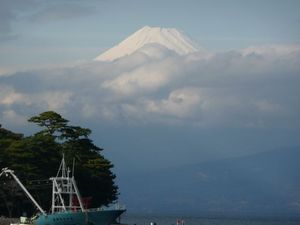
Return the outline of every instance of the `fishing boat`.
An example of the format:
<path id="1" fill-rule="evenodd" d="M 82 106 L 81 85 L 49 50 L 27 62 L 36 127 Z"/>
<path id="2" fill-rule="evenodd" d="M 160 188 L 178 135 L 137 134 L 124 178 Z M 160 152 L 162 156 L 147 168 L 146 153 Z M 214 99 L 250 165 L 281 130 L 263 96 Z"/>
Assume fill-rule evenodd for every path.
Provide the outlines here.
<path id="1" fill-rule="evenodd" d="M 27 224 L 25 225 L 109 225 L 115 222 L 126 209 L 118 205 L 108 208 L 93 208 L 87 209 L 84 204 L 74 178 L 74 171 L 70 176 L 70 169 L 66 167 L 65 159 L 63 157 L 56 176 L 49 179 L 52 181 L 52 202 L 51 209 L 48 213 L 44 210 L 41 207 L 14 173 L 14 171 L 4 167 L 1 172 L 0 177 L 4 174 L 12 176 L 39 211 L 39 213 L 31 218 L 27 218 L 21 217 L 19 225 Z"/>

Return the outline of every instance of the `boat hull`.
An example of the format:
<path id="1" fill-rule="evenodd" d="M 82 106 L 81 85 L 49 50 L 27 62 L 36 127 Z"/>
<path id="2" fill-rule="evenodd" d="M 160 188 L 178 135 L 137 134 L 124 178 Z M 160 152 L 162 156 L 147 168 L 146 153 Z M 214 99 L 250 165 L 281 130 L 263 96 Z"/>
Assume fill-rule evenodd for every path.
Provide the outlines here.
<path id="1" fill-rule="evenodd" d="M 60 212 L 48 215 L 40 215 L 34 222 L 34 224 L 39 225 L 109 225 L 113 223 L 125 210 L 89 210 L 91 211 L 81 212 L 82 211 L 76 212 Z"/>

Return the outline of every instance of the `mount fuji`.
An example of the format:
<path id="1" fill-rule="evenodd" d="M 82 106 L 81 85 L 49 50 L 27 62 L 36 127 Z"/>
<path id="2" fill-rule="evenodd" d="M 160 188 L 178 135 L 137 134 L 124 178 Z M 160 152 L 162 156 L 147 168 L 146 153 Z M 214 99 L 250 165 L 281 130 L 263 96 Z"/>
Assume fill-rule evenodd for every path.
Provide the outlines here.
<path id="1" fill-rule="evenodd" d="M 183 33 L 173 28 L 167 28 L 153 27 L 145 26 L 131 35 L 120 43 L 96 57 L 94 60 L 99 61 L 112 61 L 134 53 L 140 51 L 147 55 L 160 54 L 163 52 L 171 52 L 175 53 L 179 55 L 184 55 L 199 51 L 199 47 L 192 41 Z"/>

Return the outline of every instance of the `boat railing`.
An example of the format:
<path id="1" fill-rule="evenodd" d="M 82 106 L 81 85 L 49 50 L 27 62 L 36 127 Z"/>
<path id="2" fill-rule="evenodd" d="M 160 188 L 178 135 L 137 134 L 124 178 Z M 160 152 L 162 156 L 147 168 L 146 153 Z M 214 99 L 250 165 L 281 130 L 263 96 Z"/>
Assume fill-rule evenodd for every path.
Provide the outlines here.
<path id="1" fill-rule="evenodd" d="M 93 211 L 97 211 L 112 210 L 125 210 L 126 208 L 127 207 L 123 204 L 118 203 L 108 206 L 103 206 L 98 208 L 94 208 L 86 209 L 85 211 L 91 212 Z"/>

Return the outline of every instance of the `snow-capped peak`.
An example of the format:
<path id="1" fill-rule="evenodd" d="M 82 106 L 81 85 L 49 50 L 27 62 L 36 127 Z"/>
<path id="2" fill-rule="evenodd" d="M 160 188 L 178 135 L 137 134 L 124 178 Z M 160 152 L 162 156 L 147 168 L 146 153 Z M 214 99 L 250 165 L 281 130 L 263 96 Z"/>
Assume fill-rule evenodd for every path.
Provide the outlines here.
<path id="1" fill-rule="evenodd" d="M 139 30 L 134 33 L 123 41 L 117 45 L 103 53 L 95 58 L 95 60 L 100 61 L 111 61 L 133 53 L 141 48 L 147 44 L 152 44 L 152 43 L 161 45 L 175 52 L 180 55 L 183 55 L 198 51 L 198 47 L 185 35 L 177 30 L 173 28 L 167 28 L 153 27 L 145 26 Z"/>

